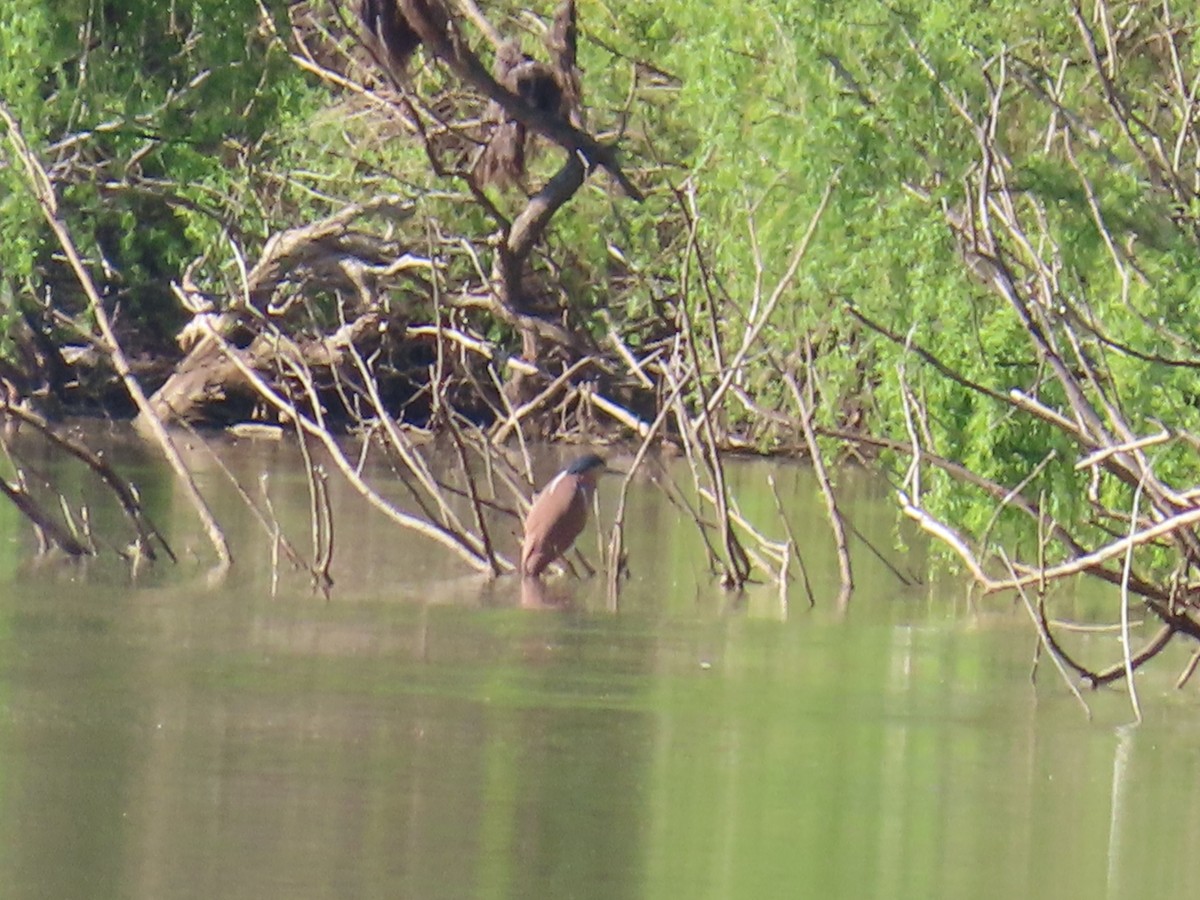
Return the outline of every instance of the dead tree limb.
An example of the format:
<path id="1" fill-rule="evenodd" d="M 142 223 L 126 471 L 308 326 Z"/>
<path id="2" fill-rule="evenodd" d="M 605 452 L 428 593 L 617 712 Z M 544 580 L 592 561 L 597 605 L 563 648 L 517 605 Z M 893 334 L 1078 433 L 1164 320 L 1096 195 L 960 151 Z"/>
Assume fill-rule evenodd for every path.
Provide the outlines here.
<path id="1" fill-rule="evenodd" d="M 83 543 L 67 528 L 60 523 L 57 517 L 47 512 L 29 493 L 19 479 L 14 484 L 5 479 L 0 478 L 0 490 L 26 519 L 31 522 L 39 534 L 69 555 L 77 557 L 91 555 L 93 550 Z"/>
<path id="2" fill-rule="evenodd" d="M 49 442 L 79 460 L 97 475 L 114 496 L 137 533 L 140 549 L 148 559 L 154 561 L 157 557 L 156 544 L 160 545 L 174 563 L 178 560 L 166 539 L 148 518 L 132 485 L 119 475 L 107 460 L 76 439 L 52 427 L 48 421 L 41 416 L 20 406 L 11 405 L 5 398 L 0 398 L 0 414 L 8 415 L 33 428 Z"/>
<path id="3" fill-rule="evenodd" d="M 572 156 L 577 155 L 585 161 L 588 169 L 601 167 L 614 178 L 628 197 L 640 201 L 644 196 L 620 167 L 614 148 L 600 143 L 595 138 L 575 127 L 558 115 L 542 109 L 499 84 L 470 49 L 455 22 L 438 0 L 396 0 L 396 4 L 427 50 L 432 53 L 458 77 L 488 99 L 502 107 L 508 116 L 520 121 L 560 146 Z"/>
<path id="4" fill-rule="evenodd" d="M 348 459 L 333 433 L 324 421 L 319 400 L 314 396 L 311 386 L 306 389 L 311 417 L 274 389 L 254 370 L 248 366 L 236 349 L 231 347 L 213 330 L 208 335 L 221 346 L 231 362 L 255 388 L 259 395 L 282 415 L 321 443 L 336 467 L 367 502 L 396 524 L 425 536 L 447 548 L 479 571 L 491 572 L 493 564 L 464 533 L 405 511 L 388 502 L 364 480 L 357 467 Z M 510 560 L 497 556 L 495 561 L 505 572 L 516 568 Z M 290 364 L 295 374 L 302 374 L 301 364 L 293 358 Z"/>

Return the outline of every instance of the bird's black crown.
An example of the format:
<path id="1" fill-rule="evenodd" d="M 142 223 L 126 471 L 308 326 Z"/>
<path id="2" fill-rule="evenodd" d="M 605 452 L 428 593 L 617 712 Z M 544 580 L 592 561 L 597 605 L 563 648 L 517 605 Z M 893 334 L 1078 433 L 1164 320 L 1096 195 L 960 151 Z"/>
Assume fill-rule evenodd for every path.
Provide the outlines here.
<path id="1" fill-rule="evenodd" d="M 597 468 L 604 468 L 606 464 L 605 460 L 600 456 L 596 454 L 586 454 L 576 459 L 567 467 L 566 472 L 573 475 L 579 475 Z"/>

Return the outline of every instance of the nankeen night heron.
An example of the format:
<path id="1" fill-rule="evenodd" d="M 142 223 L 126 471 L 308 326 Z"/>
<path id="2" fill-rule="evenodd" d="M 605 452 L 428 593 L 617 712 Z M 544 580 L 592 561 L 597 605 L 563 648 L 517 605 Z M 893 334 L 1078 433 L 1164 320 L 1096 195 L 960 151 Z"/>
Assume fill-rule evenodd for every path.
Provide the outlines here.
<path id="1" fill-rule="evenodd" d="M 584 527 L 598 476 L 606 469 L 605 459 L 595 454 L 587 454 L 576 459 L 538 494 L 531 507 L 525 521 L 525 533 L 521 558 L 521 573 L 527 577 L 539 577 L 548 565 L 567 551 Z"/>

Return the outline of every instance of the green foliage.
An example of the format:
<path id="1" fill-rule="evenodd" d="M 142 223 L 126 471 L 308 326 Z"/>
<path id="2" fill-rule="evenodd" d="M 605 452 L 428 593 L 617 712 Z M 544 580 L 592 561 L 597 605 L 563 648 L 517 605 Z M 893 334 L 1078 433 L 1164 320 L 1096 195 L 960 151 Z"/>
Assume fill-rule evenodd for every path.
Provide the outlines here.
<path id="1" fill-rule="evenodd" d="M 927 408 L 932 450 L 1006 486 L 1019 483 L 1054 450 L 1057 455 L 1026 488 L 1068 520 L 1081 516 L 1086 479 L 1072 468 L 1082 449 L 1044 423 L 967 389 L 845 315 L 849 303 L 966 378 L 1004 394 L 1013 387 L 1035 392 L 1051 408 L 1066 408 L 1013 309 L 969 274 L 944 214 L 978 202 L 964 187 L 979 182 L 979 138 L 961 109 L 983 122 L 995 86 L 1005 85 L 995 142 L 1013 163 L 1003 176 L 1023 205 L 1017 212 L 1052 240 L 1038 248 L 1057 266 L 1063 325 L 1085 323 L 1130 353 L 1085 333 L 1085 350 L 1103 374 L 1106 391 L 1141 433 L 1157 431 L 1156 420 L 1195 430 L 1200 403 L 1192 368 L 1152 362 L 1197 355 L 1200 204 L 1181 205 L 1164 191 L 1107 108 L 1074 21 L 1057 6 L 1023 1 L 998 12 L 955 0 L 898 4 L 764 1 L 735 4 L 655 0 L 621 12 L 602 39 L 678 78 L 679 90 L 644 111 L 657 150 L 694 189 L 700 239 L 723 297 L 743 312 L 751 308 L 756 279 L 752 233 L 769 293 L 835 171 L 839 183 L 816 240 L 742 381 L 761 404 L 790 406 L 778 373 L 801 357 L 806 334 L 815 341 L 822 400 L 818 421 L 837 427 L 852 410 L 868 409 L 870 430 L 905 439 L 899 367 Z M 1149 124 L 1164 121 L 1162 85 L 1174 77 L 1150 8 L 1131 10 L 1119 69 L 1125 99 Z M 930 475 L 928 503 L 972 531 L 987 524 L 992 504 L 947 478 Z M 1087 126 L 1065 155 L 1061 135 L 1049 142 L 1050 108 L 1041 92 L 1057 79 L 1062 105 Z M 1158 459 L 1164 478 L 1186 487 L 1200 475 L 1194 452 L 1172 445 Z M 728 310 L 720 328 L 728 345 L 737 345 L 742 323 Z M 1127 485 L 1103 485 L 1109 499 L 1126 509 L 1131 499 Z M 1136 253 L 1138 276 L 1113 264 L 1116 252 Z M 1184 82 L 1190 84 L 1196 60 L 1183 37 Z M 703 293 L 694 287 L 686 297 L 702 327 Z M 1180 34 L 1196 34 L 1195 13 L 1188 13 Z"/>
<path id="2" fill-rule="evenodd" d="M 287 102 L 296 102 L 300 75 L 281 53 L 268 50 L 255 0 L 199 0 L 190 4 L 163 4 L 151 1 L 98 4 L 77 1 L 18 10 L 10 3 L 0 14 L 0 37 L 9 63 L 0 74 L 0 93 L 45 164 L 55 167 L 63 214 L 80 247 L 91 257 L 93 273 L 132 337 L 155 346 L 174 329 L 179 313 L 168 285 L 191 259 L 217 246 L 225 229 L 255 228 L 253 207 L 243 206 L 253 172 L 271 150 L 266 138 Z M 36 207 L 15 166 L 0 170 L 5 189 L 0 200 L 0 266 L 28 295 L 56 285 L 56 301 L 69 308 L 70 278 L 57 269 Z"/>
<path id="3" fill-rule="evenodd" d="M 6 48 L 7 65 L 0 67 L 0 96 L 23 124 L 31 141 L 37 141 L 42 133 L 33 111 L 39 104 L 41 85 L 36 71 L 21 63 L 38 58 L 46 52 L 50 31 L 47 12 L 40 6 L 25 10 L 20 4 L 9 4 L 0 8 L 0 45 Z M 37 206 L 23 186 L 20 170 L 14 166 L 0 166 L 0 268 L 5 274 L 5 283 L 10 287 L 31 278 L 33 268 L 32 261 L 39 243 L 35 224 L 38 216 Z"/>

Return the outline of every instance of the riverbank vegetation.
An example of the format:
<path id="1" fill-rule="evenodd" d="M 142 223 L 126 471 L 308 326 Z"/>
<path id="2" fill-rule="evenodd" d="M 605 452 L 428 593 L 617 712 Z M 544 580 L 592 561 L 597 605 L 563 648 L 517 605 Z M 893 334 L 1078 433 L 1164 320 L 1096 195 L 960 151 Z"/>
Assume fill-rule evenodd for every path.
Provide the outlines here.
<path id="1" fill-rule="evenodd" d="M 844 596 L 854 583 L 832 460 L 864 458 L 892 477 L 903 509 L 988 591 L 1018 590 L 1053 656 L 1094 684 L 1122 677 L 1177 635 L 1200 638 L 1198 413 L 1200 226 L 1200 21 L 1186 4 L 1019 2 L 997 12 L 963 3 L 688 2 L 487 4 L 442 1 L 78 3 L 0 14 L 0 34 L 14 64 L 0 75 L 8 118 L 0 206 L 0 371 L 11 399 L 50 414 L 98 408 L 155 423 L 280 423 L 321 442 L 351 480 L 356 469 L 335 438 L 344 430 L 379 439 L 433 512 L 411 520 L 484 572 L 509 568 L 487 537 L 485 505 L 502 502 L 465 474 L 500 448 L 543 437 L 622 437 L 679 445 L 695 463 L 693 520 L 714 533 L 709 563 L 734 587 L 753 575 L 788 581 L 799 551 L 783 518 L 775 540 L 754 537 L 723 485 L 722 451 L 803 453 L 816 464 L 841 553 Z M 1050 583 L 1086 572 L 1139 597 L 1162 627 L 1139 654 L 1125 629 L 1120 665 L 1103 670 L 1074 663 L 1043 602 Z M 405 434 L 428 428 L 452 442 L 472 516 L 454 518 Z M 502 504 L 518 515 L 532 472 L 516 463 Z M 619 527 L 608 571 L 620 571 Z M 74 271 L 63 234 L 80 250 Z"/>

